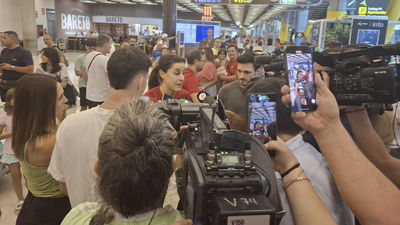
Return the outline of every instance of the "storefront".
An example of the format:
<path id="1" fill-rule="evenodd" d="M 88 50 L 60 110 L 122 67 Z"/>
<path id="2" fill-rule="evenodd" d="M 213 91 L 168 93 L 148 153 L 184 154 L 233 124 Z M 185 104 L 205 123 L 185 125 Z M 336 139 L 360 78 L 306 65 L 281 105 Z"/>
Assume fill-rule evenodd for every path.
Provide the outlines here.
<path id="1" fill-rule="evenodd" d="M 162 19 L 147 18 L 129 17 L 107 16 L 93 16 L 92 18 L 94 27 L 98 32 L 103 34 L 107 34 L 115 38 L 121 37 L 124 39 L 130 36 L 136 36 L 143 35 L 147 36 L 152 35 L 158 35 L 162 32 L 161 28 L 162 24 Z"/>

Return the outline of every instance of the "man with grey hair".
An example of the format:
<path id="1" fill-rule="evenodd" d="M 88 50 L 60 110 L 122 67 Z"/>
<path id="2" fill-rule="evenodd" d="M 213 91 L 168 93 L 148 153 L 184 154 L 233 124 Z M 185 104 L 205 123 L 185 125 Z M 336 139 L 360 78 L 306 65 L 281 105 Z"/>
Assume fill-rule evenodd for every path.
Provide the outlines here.
<path id="1" fill-rule="evenodd" d="M 91 220 L 91 224 L 116 224 L 121 215 L 128 219 L 136 216 L 138 224 L 150 224 L 153 219 L 158 224 L 169 224 L 183 219 L 181 213 L 169 206 L 163 207 L 164 199 L 170 178 L 173 172 L 173 156 L 175 131 L 169 123 L 167 115 L 153 105 L 141 99 L 137 99 L 122 105 L 117 109 L 105 127 L 100 139 L 98 155 L 94 170 L 98 176 L 97 185 L 101 199 L 101 203 L 85 202 L 72 209 L 63 221 L 62 225 L 86 224 L 85 222 Z"/>
<path id="2" fill-rule="evenodd" d="M 104 102 L 99 106 L 67 117 L 62 123 L 57 131 L 55 148 L 54 148 L 48 171 L 61 185 L 65 192 L 67 189 L 72 208 L 86 201 L 98 201 L 95 191 L 96 177 L 93 167 L 97 159 L 97 154 L 99 139 L 105 125 L 113 114 L 115 109 L 121 105 L 143 95 L 147 83 L 149 66 L 151 66 L 151 61 L 142 50 L 136 47 L 129 47 L 119 49 L 113 53 L 108 61 L 107 68 L 108 74 L 107 78 L 110 84 L 111 88 Z"/>

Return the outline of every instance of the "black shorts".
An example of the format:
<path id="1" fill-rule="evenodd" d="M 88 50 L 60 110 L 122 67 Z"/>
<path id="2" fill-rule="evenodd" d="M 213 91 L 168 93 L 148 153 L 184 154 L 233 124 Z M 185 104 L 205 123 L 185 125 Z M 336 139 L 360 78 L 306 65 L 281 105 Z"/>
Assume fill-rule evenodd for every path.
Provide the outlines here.
<path id="1" fill-rule="evenodd" d="M 24 201 L 22 208 L 17 218 L 16 225 L 50 225 L 61 224 L 62 221 L 71 209 L 70 201 L 68 197 L 52 198 L 42 198 L 33 196 L 29 191 L 28 194 Z"/>
<path id="2" fill-rule="evenodd" d="M 80 106 L 83 107 L 87 107 L 88 105 L 86 97 L 86 87 L 81 87 L 79 88 L 80 98 Z"/>

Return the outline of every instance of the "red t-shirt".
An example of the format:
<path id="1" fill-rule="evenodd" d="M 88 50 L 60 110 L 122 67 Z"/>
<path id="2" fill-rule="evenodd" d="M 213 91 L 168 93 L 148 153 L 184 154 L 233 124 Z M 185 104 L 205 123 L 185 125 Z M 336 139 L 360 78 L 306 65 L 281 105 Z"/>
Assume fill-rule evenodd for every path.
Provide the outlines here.
<path id="1" fill-rule="evenodd" d="M 157 103 L 157 102 L 162 101 L 163 95 L 160 89 L 160 86 L 158 86 L 148 91 L 143 95 L 149 97 L 150 101 Z M 189 101 L 192 101 L 191 97 L 188 92 L 184 89 L 181 89 L 179 92 L 175 93 L 174 99 L 178 99 L 177 100 L 181 99 L 185 99 Z"/>
<path id="2" fill-rule="evenodd" d="M 228 64 L 226 69 L 227 73 L 227 76 L 236 76 L 237 72 L 238 63 L 237 60 L 231 61 L 232 60 L 228 61 Z M 233 81 L 225 81 L 225 84 L 231 83 Z"/>
<path id="3" fill-rule="evenodd" d="M 188 94 L 198 93 L 200 92 L 198 86 L 198 79 L 193 71 L 188 67 L 185 69 L 184 76 L 184 80 L 183 89 L 187 90 L 190 93 Z"/>

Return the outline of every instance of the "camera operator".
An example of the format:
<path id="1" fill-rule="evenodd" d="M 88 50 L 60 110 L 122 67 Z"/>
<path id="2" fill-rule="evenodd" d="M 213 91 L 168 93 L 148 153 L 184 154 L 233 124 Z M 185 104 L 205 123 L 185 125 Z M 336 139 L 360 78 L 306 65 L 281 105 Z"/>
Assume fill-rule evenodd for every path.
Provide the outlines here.
<path id="1" fill-rule="evenodd" d="M 137 99 L 120 106 L 110 118 L 100 138 L 98 153 L 98 159 L 93 167 L 98 176 L 97 187 L 103 203 L 86 202 L 75 207 L 63 220 L 63 225 L 93 225 L 116 224 L 142 224 L 163 225 L 178 221 L 183 219 L 182 215 L 170 206 L 162 208 L 170 177 L 173 173 L 172 162 L 174 147 L 174 135 L 175 131 L 171 126 L 166 115 L 157 108 L 143 100 Z"/>
<path id="2" fill-rule="evenodd" d="M 349 225 L 355 223 L 353 214 L 345 203 L 338 190 L 324 158 L 313 146 L 304 141 L 301 132 L 302 129 L 294 122 L 290 116 L 290 110 L 278 101 L 276 105 L 277 125 L 277 134 L 279 138 L 285 142 L 303 168 L 316 192 L 328 209 L 338 224 Z M 284 81 L 278 78 L 268 78 L 256 81 L 255 81 L 246 93 L 279 93 L 279 89 L 284 85 Z M 296 224 L 291 212 L 292 211 L 288 201 L 282 181 L 283 181 L 282 177 L 277 173 L 276 174 L 280 195 L 283 207 L 286 212 L 285 216 L 282 218 L 281 225 Z"/>
<path id="3" fill-rule="evenodd" d="M 224 86 L 220 90 L 218 95 L 224 106 L 226 110 L 229 110 L 239 115 L 244 118 L 247 118 L 247 108 L 242 106 L 247 100 L 247 94 L 246 89 L 248 85 L 253 79 L 256 74 L 256 71 L 261 68 L 254 63 L 254 54 L 247 52 L 237 58 L 238 65 L 237 70 L 237 76 L 238 80 Z"/>
<path id="4" fill-rule="evenodd" d="M 296 123 L 305 129 L 309 130 L 315 137 L 328 164 L 338 188 L 343 197 L 362 225 L 377 224 L 400 224 L 400 217 L 398 213 L 400 206 L 400 192 L 397 187 L 378 170 L 359 150 L 354 142 L 341 123 L 339 116 L 339 109 L 334 96 L 323 82 L 320 75 L 316 72 L 315 76 L 318 106 L 317 111 L 292 113 L 292 117 Z M 290 101 L 289 88 L 285 85 L 281 91 L 284 95 L 281 100 L 287 105 Z M 368 175 L 368 179 L 364 176 Z"/>

